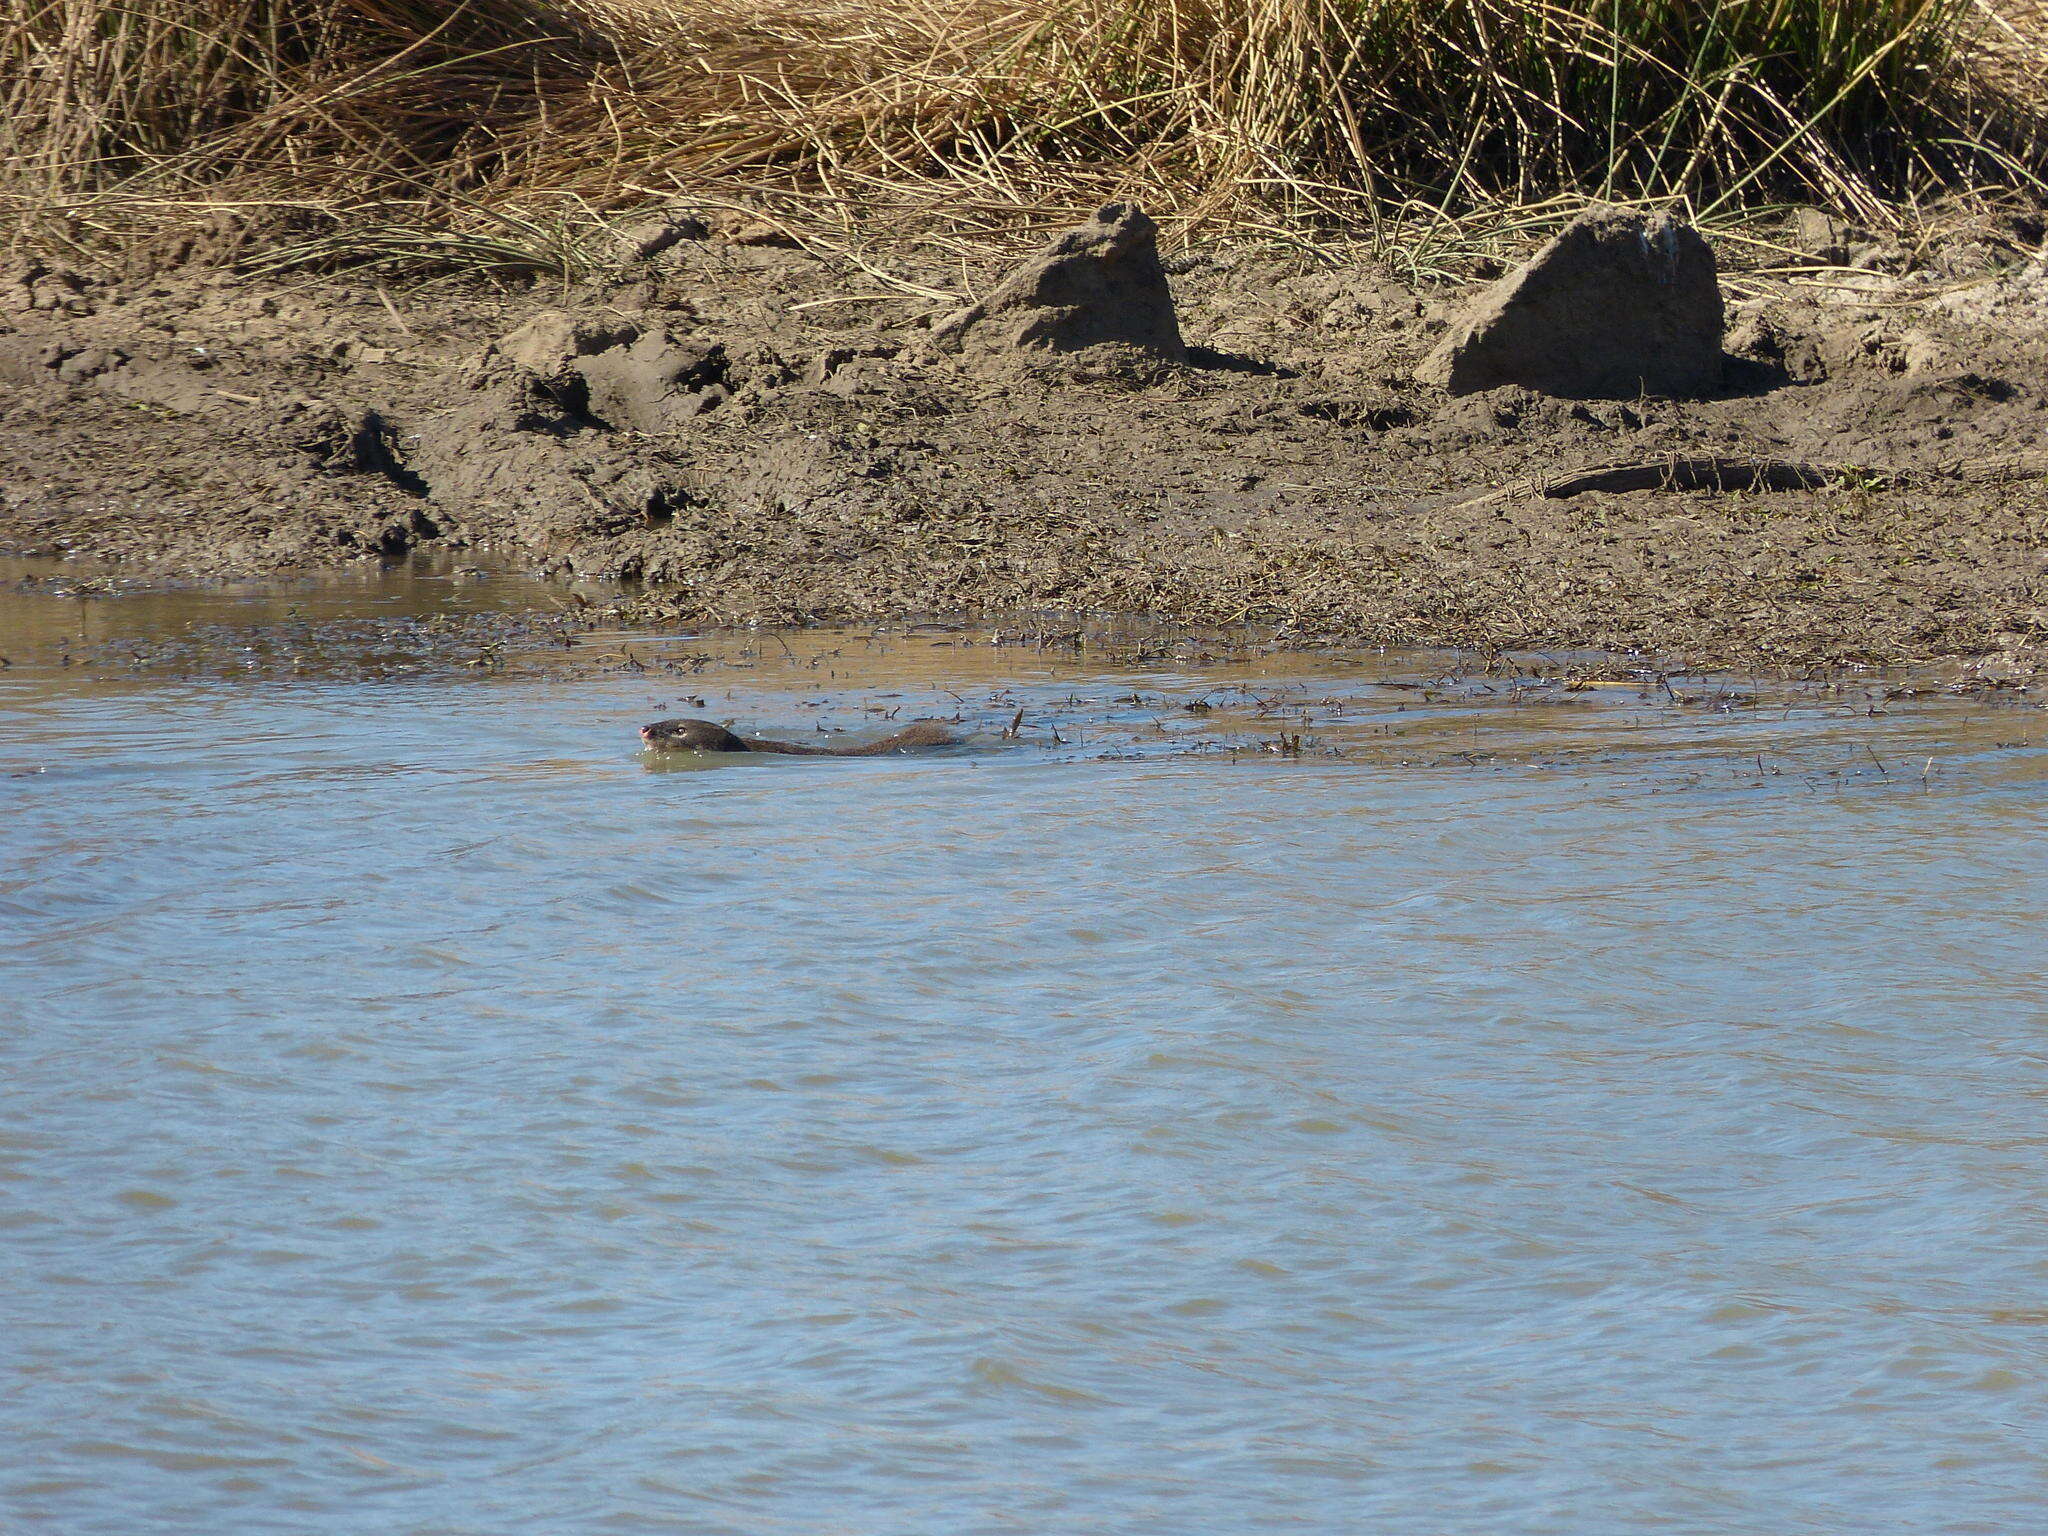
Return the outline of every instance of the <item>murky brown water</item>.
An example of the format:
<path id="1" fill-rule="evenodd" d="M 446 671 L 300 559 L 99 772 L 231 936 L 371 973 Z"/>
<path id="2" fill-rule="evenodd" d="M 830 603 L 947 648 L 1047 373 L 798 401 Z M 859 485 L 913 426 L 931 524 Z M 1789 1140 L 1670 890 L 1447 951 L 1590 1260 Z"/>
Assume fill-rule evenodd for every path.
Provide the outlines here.
<path id="1" fill-rule="evenodd" d="M 1080 647 L 965 630 L 676 639 L 496 634 L 478 615 L 534 596 L 521 583 L 414 576 L 156 597 L 0 595 L 0 1470 L 0 1529 L 98 1532 L 1071 1534 L 1769 1535 L 2031 1531 L 2048 1493 L 2048 1051 L 2048 731 L 2023 696 L 1899 698 L 1896 678 L 1804 693 L 1748 678 L 1578 688 L 1425 658 L 1270 654 L 1235 662 L 1197 644 Z M 930 759 L 652 764 L 633 749 L 641 720 L 697 713 L 795 733 L 957 713 L 977 743 Z"/>

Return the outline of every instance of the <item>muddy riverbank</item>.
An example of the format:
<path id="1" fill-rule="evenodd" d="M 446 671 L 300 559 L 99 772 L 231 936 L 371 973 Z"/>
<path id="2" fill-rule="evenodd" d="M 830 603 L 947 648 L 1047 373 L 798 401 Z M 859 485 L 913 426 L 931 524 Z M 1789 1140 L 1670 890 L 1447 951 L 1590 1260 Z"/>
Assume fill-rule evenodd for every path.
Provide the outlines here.
<path id="1" fill-rule="evenodd" d="M 2032 670 L 2048 624 L 2048 275 L 2025 222 L 1982 227 L 1933 250 L 1815 250 L 1804 273 L 1748 271 L 1722 251 L 1729 314 L 1727 387 L 1709 400 L 1570 401 L 1507 388 L 1453 398 L 1412 378 L 1470 294 L 1460 287 L 1414 288 L 1365 256 L 1221 246 L 1168 255 L 1188 364 L 1139 374 L 1052 372 L 947 355 L 932 347 L 933 324 L 998 281 L 1001 269 L 900 252 L 875 262 L 813 253 L 758 228 L 706 229 L 622 259 L 606 280 L 578 286 L 401 288 L 362 278 L 251 279 L 190 250 L 116 274 L 26 264 L 0 281 L 0 548 L 118 560 L 141 574 L 250 574 L 435 550 L 482 550 L 554 573 L 621 581 L 646 620 L 787 622 L 1058 608 L 1258 624 L 1379 643 L 1646 650 L 1696 663 L 1968 659 L 2004 678 Z M 1704 456 L 1827 466 L 1827 483 L 1807 490 L 1572 488 L 1579 470 Z M 1751 263 L 1787 267 L 1791 235 Z"/>

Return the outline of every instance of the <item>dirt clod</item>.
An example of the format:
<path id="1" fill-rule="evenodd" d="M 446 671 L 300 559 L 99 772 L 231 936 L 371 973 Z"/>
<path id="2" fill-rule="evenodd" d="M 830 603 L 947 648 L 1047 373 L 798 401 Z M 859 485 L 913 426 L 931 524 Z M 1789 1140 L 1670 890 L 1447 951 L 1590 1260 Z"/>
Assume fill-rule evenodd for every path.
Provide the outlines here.
<path id="1" fill-rule="evenodd" d="M 1143 364 L 1180 364 L 1186 355 L 1171 291 L 1159 259 L 1156 224 L 1136 205 L 1117 203 L 1104 206 L 1091 221 L 1063 233 L 1043 252 L 1020 267 L 984 299 L 937 325 L 933 339 L 940 351 L 999 357 L 1033 353 L 1076 353 L 1109 348 Z"/>
<path id="2" fill-rule="evenodd" d="M 1643 394 L 1691 399 L 1715 393 L 1722 383 L 1723 308 L 1713 251 L 1694 229 L 1668 216 L 1599 208 L 1580 217 L 1528 262 L 1486 290 L 1417 371 L 1417 381 L 1464 395 L 1513 384 L 1568 399 L 1626 399 Z"/>
<path id="3" fill-rule="evenodd" d="M 657 261 L 683 243 L 707 241 L 711 232 L 707 222 L 691 214 L 671 213 L 660 217 L 633 222 L 618 230 L 618 255 L 622 262 L 631 263 Z"/>

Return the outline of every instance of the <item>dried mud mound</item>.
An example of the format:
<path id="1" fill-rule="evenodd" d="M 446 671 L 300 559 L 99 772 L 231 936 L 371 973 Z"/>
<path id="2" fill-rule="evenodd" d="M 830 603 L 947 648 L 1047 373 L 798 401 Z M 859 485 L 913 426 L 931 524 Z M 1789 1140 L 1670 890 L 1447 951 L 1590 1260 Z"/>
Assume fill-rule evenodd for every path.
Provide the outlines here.
<path id="1" fill-rule="evenodd" d="M 932 336 L 939 351 L 1001 361 L 1042 354 L 1096 353 L 1097 366 L 1109 368 L 1184 363 L 1186 353 L 1170 288 L 1158 254 L 1156 225 L 1142 210 L 1125 203 L 1104 206 L 1091 222 L 1060 235 L 1044 253 L 1020 266 L 987 297 L 939 323 Z"/>
<path id="2" fill-rule="evenodd" d="M 1697 659 L 2031 655 L 2048 629 L 2048 270 L 2022 231 L 1986 230 L 1968 252 L 1934 252 L 1914 274 L 1881 246 L 1863 269 L 1736 303 L 1727 317 L 1725 379 L 1708 398 L 1572 398 L 1512 383 L 1457 396 L 1414 377 L 1472 312 L 1468 291 L 1415 292 L 1368 262 L 1215 247 L 1160 263 L 1141 214 L 1111 211 L 1013 272 L 982 273 L 980 314 L 925 297 L 960 287 L 958 265 L 842 261 L 675 216 L 609 279 L 567 291 L 395 293 L 369 282 L 269 285 L 193 268 L 125 280 L 42 265 L 0 274 L 0 545 L 110 555 L 182 573 L 251 571 L 433 547 L 492 547 L 546 569 L 640 583 L 640 612 L 700 619 L 780 619 L 1058 606 L 1281 621 L 1371 640 L 1662 649 Z M 1142 356 L 1141 370 L 1087 361 Z"/>
<path id="3" fill-rule="evenodd" d="M 1417 370 L 1418 382 L 1462 395 L 1513 385 L 1567 398 L 1630 399 L 1644 394 L 1684 398 L 1707 398 L 1722 388 L 1724 314 L 1713 251 L 1695 230 L 1667 215 L 1598 209 L 1576 220 L 1532 259 L 1485 292 Z"/>

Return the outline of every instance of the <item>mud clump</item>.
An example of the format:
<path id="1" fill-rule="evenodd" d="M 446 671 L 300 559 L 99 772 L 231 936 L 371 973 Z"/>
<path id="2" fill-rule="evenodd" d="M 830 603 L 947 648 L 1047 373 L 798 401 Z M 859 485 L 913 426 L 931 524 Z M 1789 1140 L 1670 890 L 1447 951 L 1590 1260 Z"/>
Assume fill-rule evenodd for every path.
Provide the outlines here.
<path id="1" fill-rule="evenodd" d="M 724 349 L 719 343 L 679 337 L 662 327 L 644 331 L 631 343 L 584 360 L 579 370 L 587 383 L 590 413 L 614 426 L 652 433 L 667 432 L 723 403 L 728 397 Z"/>
<path id="2" fill-rule="evenodd" d="M 1060 234 L 1048 248 L 1016 270 L 987 297 L 936 325 L 932 341 L 939 351 L 984 359 L 1029 359 L 1035 354 L 1098 354 L 1089 360 L 1101 364 L 1178 365 L 1187 359 L 1173 299 L 1158 253 L 1156 223 L 1134 204 L 1113 203 L 1102 207 L 1091 221 Z"/>
<path id="3" fill-rule="evenodd" d="M 667 432 L 719 405 L 728 397 L 724 350 L 718 343 L 678 336 L 662 324 L 646 326 L 615 318 L 596 319 L 550 310 L 535 317 L 488 349 L 481 367 L 486 371 L 499 358 L 524 375 L 529 390 L 579 424 L 652 433 Z"/>
<path id="4" fill-rule="evenodd" d="M 86 280 L 78 273 L 64 266 L 30 259 L 0 273 L 0 313 L 39 311 L 89 315 L 93 312 Z"/>
<path id="5" fill-rule="evenodd" d="M 1600 208 L 1582 216 L 1526 263 L 1480 294 L 1464 318 L 1417 368 L 1416 380 L 1461 395 L 1514 385 L 1565 398 L 1617 399 L 1648 395 L 1679 399 L 1707 397 L 1721 388 L 1724 315 L 1713 251 L 1695 230 L 1667 216 Z"/>
<path id="6" fill-rule="evenodd" d="M 704 220 L 687 215 L 674 213 L 657 218 L 635 221 L 617 231 L 617 257 L 625 264 L 655 262 L 668 255 L 681 245 L 706 241 L 710 238 L 710 228 Z"/>

